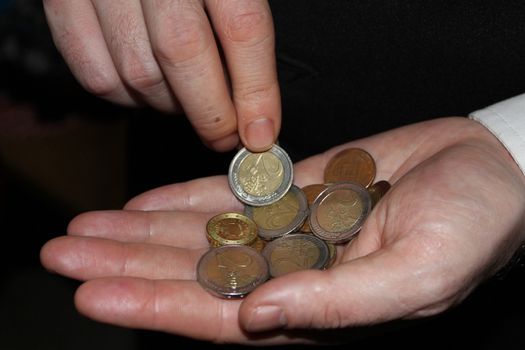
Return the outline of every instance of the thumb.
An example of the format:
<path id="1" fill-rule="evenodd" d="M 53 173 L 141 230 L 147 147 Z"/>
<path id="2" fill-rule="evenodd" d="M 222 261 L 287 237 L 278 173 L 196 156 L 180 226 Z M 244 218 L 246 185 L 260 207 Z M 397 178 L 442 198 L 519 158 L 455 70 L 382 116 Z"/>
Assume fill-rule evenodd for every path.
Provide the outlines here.
<path id="1" fill-rule="evenodd" d="M 414 267 L 414 261 L 422 261 L 421 258 L 416 260 L 394 247 L 383 249 L 361 258 L 343 263 L 327 271 L 309 270 L 292 273 L 272 280 L 259 287 L 246 298 L 239 311 L 240 324 L 248 332 L 268 331 L 280 328 L 291 329 L 323 329 L 375 324 L 403 317 L 428 315 L 442 311 L 445 307 L 439 300 L 451 300 L 447 294 L 453 293 L 446 279 L 437 277 L 445 275 L 438 271 L 440 264 L 430 262 L 425 258 L 426 262 Z"/>

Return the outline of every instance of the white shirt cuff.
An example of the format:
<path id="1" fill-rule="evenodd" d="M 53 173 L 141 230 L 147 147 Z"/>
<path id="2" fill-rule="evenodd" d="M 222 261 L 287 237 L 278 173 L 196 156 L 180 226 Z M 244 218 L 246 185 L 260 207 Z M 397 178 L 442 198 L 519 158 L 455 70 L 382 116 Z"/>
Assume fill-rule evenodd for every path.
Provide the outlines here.
<path id="1" fill-rule="evenodd" d="M 478 121 L 494 134 L 506 148 L 525 175 L 525 94 L 522 94 L 473 112 L 469 116 L 470 119 Z"/>

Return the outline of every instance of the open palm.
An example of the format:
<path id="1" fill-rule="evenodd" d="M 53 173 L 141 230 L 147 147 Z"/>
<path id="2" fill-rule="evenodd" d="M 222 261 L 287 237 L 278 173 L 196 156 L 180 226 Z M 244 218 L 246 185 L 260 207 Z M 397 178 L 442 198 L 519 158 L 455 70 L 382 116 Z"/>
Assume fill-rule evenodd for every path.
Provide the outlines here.
<path id="1" fill-rule="evenodd" d="M 276 344 L 326 341 L 326 329 L 346 331 L 351 326 L 376 324 L 391 320 L 422 317 L 438 313 L 460 302 L 484 280 L 492 275 L 507 262 L 525 237 L 525 178 L 498 140 L 480 125 L 465 118 L 441 118 L 404 127 L 342 145 L 296 164 L 294 183 L 299 186 L 322 182 L 324 167 L 331 156 L 345 147 L 361 147 L 373 155 L 377 165 L 377 180 L 387 179 L 394 185 L 370 214 L 356 239 L 339 248 L 337 260 L 330 269 L 301 271 L 268 281 L 242 300 L 224 300 L 211 295 L 196 282 L 195 269 L 198 259 L 209 247 L 205 232 L 207 221 L 216 213 L 242 210 L 242 206 L 231 193 L 225 176 L 217 176 L 161 187 L 133 198 L 122 211 L 89 212 L 76 217 L 68 226 L 68 235 L 51 240 L 42 248 L 41 259 L 44 266 L 62 275 L 85 281 L 77 291 L 75 301 L 80 312 L 96 320 L 127 327 L 158 330 L 207 341 L 259 344 Z"/>

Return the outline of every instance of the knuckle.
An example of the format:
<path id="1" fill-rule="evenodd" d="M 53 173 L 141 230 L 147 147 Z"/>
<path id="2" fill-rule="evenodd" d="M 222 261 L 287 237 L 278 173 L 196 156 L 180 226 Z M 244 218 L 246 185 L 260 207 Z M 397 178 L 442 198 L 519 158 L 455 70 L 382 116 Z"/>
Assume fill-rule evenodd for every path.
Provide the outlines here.
<path id="1" fill-rule="evenodd" d="M 198 56 L 204 51 L 205 47 L 204 31 L 200 24 L 192 20 L 180 20 L 170 25 L 169 29 L 160 31 L 156 36 L 156 40 L 152 42 L 153 50 L 158 59 L 165 62 L 183 62 Z"/>
<path id="2" fill-rule="evenodd" d="M 120 84 L 120 80 L 116 75 L 110 74 L 100 71 L 94 71 L 89 74 L 85 74 L 81 79 L 84 87 L 88 92 L 97 96 L 103 97 L 111 95 L 118 90 Z"/>
<path id="3" fill-rule="evenodd" d="M 235 92 L 235 96 L 237 99 L 247 103 L 258 103 L 266 100 L 270 98 L 274 93 L 277 87 L 275 83 L 260 83 L 240 88 Z"/>
<path id="4" fill-rule="evenodd" d="M 271 18 L 268 12 L 257 2 L 251 1 L 243 2 L 238 2 L 239 5 L 234 7 L 226 19 L 225 24 L 225 34 L 228 39 L 234 42 L 241 42 L 255 44 L 269 37 L 271 30 Z"/>
<path id="5" fill-rule="evenodd" d="M 161 73 L 155 69 L 148 67 L 148 65 L 140 62 L 136 62 L 133 64 L 127 64 L 123 65 L 122 72 L 122 78 L 126 84 L 130 87 L 135 90 L 142 91 L 146 91 L 156 87 L 163 83 L 163 77 Z"/>

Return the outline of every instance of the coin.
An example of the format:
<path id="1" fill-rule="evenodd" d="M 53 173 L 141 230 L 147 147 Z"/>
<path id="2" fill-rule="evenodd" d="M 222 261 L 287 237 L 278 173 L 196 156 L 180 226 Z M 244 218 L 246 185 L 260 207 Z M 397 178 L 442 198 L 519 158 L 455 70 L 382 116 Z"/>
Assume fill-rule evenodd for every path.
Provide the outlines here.
<path id="1" fill-rule="evenodd" d="M 382 180 L 375 183 L 368 188 L 369 193 L 371 197 L 372 203 L 372 208 L 373 208 L 390 188 L 391 186 L 389 182 L 384 180 Z"/>
<path id="2" fill-rule="evenodd" d="M 242 214 L 234 212 L 228 212 L 226 213 L 218 214 L 209 220 L 206 227 L 208 239 L 213 247 L 233 244 L 248 245 L 252 243 L 256 240 L 258 233 L 257 226 L 254 221 Z"/>
<path id="3" fill-rule="evenodd" d="M 295 185 L 292 185 L 287 193 L 281 199 L 274 203 L 269 205 L 258 207 L 254 207 L 246 205 L 244 212 L 246 216 L 252 219 L 257 224 L 258 230 L 258 235 L 265 240 L 272 240 L 276 238 L 295 231 L 304 223 L 308 215 L 308 208 L 307 199 L 303 191 Z"/>
<path id="4" fill-rule="evenodd" d="M 302 188 L 307 200 L 308 205 L 309 209 L 310 207 L 317 196 L 325 189 L 326 189 L 327 185 L 323 184 L 311 184 L 303 187 Z M 305 220 L 305 221 L 302 226 L 301 225 L 300 231 L 306 233 L 310 233 L 311 231 L 309 224 L 309 220 Z"/>
<path id="5" fill-rule="evenodd" d="M 371 209 L 371 199 L 367 190 L 361 184 L 346 182 L 329 185 L 316 199 L 312 205 L 309 218 L 310 222 L 310 226 L 314 235 L 330 243 L 343 243 L 349 241 L 360 229 Z"/>
<path id="6" fill-rule="evenodd" d="M 269 277 L 268 263 L 262 255 L 253 248 L 243 245 L 225 245 L 210 250 L 201 257 L 197 265 L 197 280 L 202 287 L 212 294 L 224 298 L 242 298 L 252 291 L 258 286 L 266 281 Z"/>
<path id="7" fill-rule="evenodd" d="M 261 253 L 269 263 L 269 272 L 271 277 L 278 277 L 296 271 L 310 269 L 323 269 L 327 264 L 330 255 L 328 246 L 323 240 L 311 235 L 299 233 L 295 233 L 280 237 L 268 243 Z"/>
<path id="8" fill-rule="evenodd" d="M 371 155 L 365 150 L 358 148 L 349 148 L 341 151 L 336 154 L 330 159 L 325 168 L 324 175 L 324 183 L 351 182 L 356 182 L 366 187 L 371 186 L 376 174 L 376 167 L 375 162 Z"/>
<path id="9" fill-rule="evenodd" d="M 232 191 L 237 198 L 244 203 L 253 206 L 259 206 L 268 205 L 274 203 L 280 199 L 287 193 L 293 182 L 293 163 L 285 151 L 277 145 L 273 145 L 271 149 L 265 152 L 253 153 L 244 148 L 237 153 L 230 164 L 228 175 L 229 184 Z"/>
<path id="10" fill-rule="evenodd" d="M 327 245 L 329 249 L 329 258 L 325 267 L 323 268 L 327 269 L 331 267 L 335 261 L 337 257 L 337 248 L 334 243 L 325 242 Z"/>

